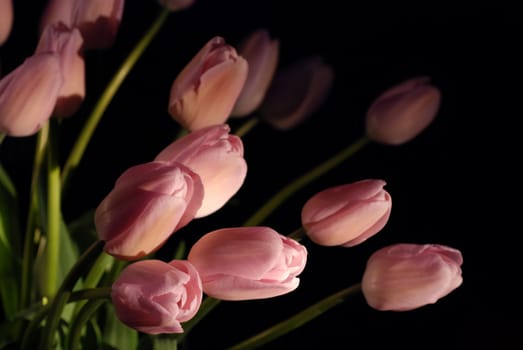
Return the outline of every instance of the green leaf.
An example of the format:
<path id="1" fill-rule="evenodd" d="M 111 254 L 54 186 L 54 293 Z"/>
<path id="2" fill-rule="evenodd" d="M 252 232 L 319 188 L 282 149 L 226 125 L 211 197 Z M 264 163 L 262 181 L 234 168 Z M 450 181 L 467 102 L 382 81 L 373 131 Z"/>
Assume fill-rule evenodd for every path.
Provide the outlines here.
<path id="1" fill-rule="evenodd" d="M 7 173 L 0 163 L 0 282 L 0 298 L 5 315 L 9 319 L 16 313 L 19 302 L 19 287 L 20 265 L 16 258 L 19 247 L 20 228 L 18 220 L 18 200 L 15 187 Z"/>
<path id="2" fill-rule="evenodd" d="M 123 324 L 116 316 L 113 305 L 110 303 L 106 303 L 106 323 L 104 329 L 104 342 L 108 345 L 117 349 L 124 349 L 129 350 L 138 349 L 138 332 L 135 330 Z"/>

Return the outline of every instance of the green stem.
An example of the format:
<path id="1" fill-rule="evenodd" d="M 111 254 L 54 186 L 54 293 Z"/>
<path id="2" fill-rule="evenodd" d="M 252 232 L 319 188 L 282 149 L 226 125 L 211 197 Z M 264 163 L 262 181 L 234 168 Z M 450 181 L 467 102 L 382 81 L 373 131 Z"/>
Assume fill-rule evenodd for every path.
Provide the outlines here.
<path id="1" fill-rule="evenodd" d="M 257 125 L 259 124 L 260 120 L 258 117 L 254 116 L 248 119 L 244 124 L 239 127 L 235 133 L 236 136 L 242 137 L 244 136 Z"/>
<path id="2" fill-rule="evenodd" d="M 67 345 L 66 349 L 73 350 L 80 349 L 80 341 L 84 327 L 87 322 L 91 318 L 101 305 L 102 305 L 108 300 L 104 299 L 92 299 L 87 302 L 80 310 L 77 316 L 74 321 L 71 325 L 67 341 Z"/>
<path id="3" fill-rule="evenodd" d="M 192 328 L 212 310 L 220 303 L 220 300 L 210 297 L 206 297 L 202 303 L 199 310 L 195 317 L 183 324 L 184 333 L 180 334 L 177 338 L 178 343 L 181 343 L 186 337 L 186 336 Z"/>
<path id="4" fill-rule="evenodd" d="M 56 124 L 49 122 L 49 143 L 47 149 L 48 181 L 47 202 L 48 207 L 47 216 L 47 236 L 46 247 L 47 251 L 46 258 L 46 270 L 45 283 L 43 292 L 45 296 L 52 298 L 56 292 L 58 281 L 60 242 L 59 231 L 60 233 L 60 218 L 61 214 L 60 201 L 60 169 L 58 157 L 58 145 Z"/>
<path id="5" fill-rule="evenodd" d="M 302 238 L 303 239 L 306 233 L 305 228 L 304 230 L 303 226 L 290 233 L 292 234 L 286 235 L 290 238 L 295 240 L 299 242 Z"/>
<path id="6" fill-rule="evenodd" d="M 279 191 L 245 222 L 243 226 L 254 226 L 259 224 L 265 220 L 272 212 L 288 198 L 297 191 L 329 171 L 354 154 L 369 142 L 367 136 L 363 136 L 341 151 L 309 171 L 300 177 L 297 178 Z"/>
<path id="7" fill-rule="evenodd" d="M 63 308 L 70 298 L 72 289 L 77 281 L 87 270 L 102 251 L 104 241 L 98 240 L 91 245 L 80 257 L 68 273 L 51 303 L 47 320 L 46 325 L 43 331 L 43 334 L 39 349 L 44 350 L 48 350 L 52 349 L 56 331 L 62 314 Z"/>
<path id="8" fill-rule="evenodd" d="M 321 315 L 330 309 L 340 304 L 356 293 L 361 290 L 361 285 L 358 283 L 329 296 L 314 304 L 291 317 L 261 332 L 256 335 L 229 348 L 228 350 L 255 349 L 265 344 L 300 327 Z"/>
<path id="9" fill-rule="evenodd" d="M 74 146 L 65 164 L 62 179 L 62 187 L 66 189 L 70 180 L 71 173 L 78 165 L 93 134 L 100 120 L 109 104 L 123 82 L 131 70 L 158 32 L 167 19 L 170 12 L 166 9 L 163 9 L 124 61 L 111 80 L 104 91 L 87 120 L 85 125 Z"/>
<path id="10" fill-rule="evenodd" d="M 49 131 L 48 122 L 38 132 L 30 186 L 29 201 L 29 207 L 27 219 L 26 230 L 24 238 L 24 243 L 22 265 L 21 298 L 21 304 L 22 308 L 29 306 L 30 302 L 30 296 L 33 260 L 35 243 L 35 237 L 36 219 L 38 211 L 37 188 L 38 180 L 44 157 L 48 139 Z"/>
<path id="11" fill-rule="evenodd" d="M 102 299 L 110 298 L 111 292 L 111 287 L 100 287 L 96 288 L 88 288 L 72 292 L 69 298 L 69 302 L 73 302 L 81 300 L 94 299 Z"/>

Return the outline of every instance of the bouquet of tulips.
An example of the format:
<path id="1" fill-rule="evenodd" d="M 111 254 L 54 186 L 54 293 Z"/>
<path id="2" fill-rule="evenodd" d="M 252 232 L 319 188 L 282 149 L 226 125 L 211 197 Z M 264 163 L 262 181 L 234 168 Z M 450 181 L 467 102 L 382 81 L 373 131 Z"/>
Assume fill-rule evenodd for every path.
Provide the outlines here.
<path id="1" fill-rule="evenodd" d="M 194 221 L 212 215 L 235 199 L 248 207 L 248 198 L 236 198 L 249 172 L 242 139 L 261 122 L 281 132 L 297 127 L 326 102 L 336 72 L 319 57 L 307 57 L 283 68 L 278 66 L 280 43 L 263 28 L 248 34 L 236 48 L 220 36 L 211 37 L 173 79 L 167 109 L 179 134 L 149 161 L 131 165 L 114 180 L 114 187 L 87 212 L 70 222 L 64 219 L 63 206 L 74 174 L 103 115 L 116 92 L 170 15 L 193 7 L 193 0 L 159 0 L 159 15 L 120 66 L 87 117 L 64 163 L 58 155 L 60 128 L 85 106 L 86 73 L 90 68 L 83 55 L 90 50 L 110 49 L 117 37 L 121 20 L 125 21 L 125 0 L 49 0 L 38 24 L 39 39 L 33 53 L 11 71 L 0 72 L 0 129 L 3 143 L 20 138 L 35 140 L 34 159 L 28 200 L 21 199 L 8 170 L 0 163 L 0 316 L 0 349 L 108 349 L 170 349 L 189 345 L 190 331 L 222 301 L 245 301 L 280 297 L 300 288 L 300 276 L 307 267 L 310 245 L 351 248 L 368 240 L 384 228 L 391 214 L 392 200 L 384 179 L 370 178 L 325 187 L 302 204 L 299 228 L 285 234 L 263 222 L 295 193 L 333 169 L 371 142 L 394 146 L 409 142 L 431 124 L 440 106 L 441 92 L 427 76 L 407 77 L 377 96 L 366 113 L 364 135 L 277 191 L 246 220 L 236 225 L 189 233 L 197 238 L 189 245 L 175 233 L 189 228 Z M 231 349 L 249 349 L 262 346 L 312 320 L 360 291 L 369 306 L 377 310 L 409 311 L 433 303 L 462 285 L 460 250 L 439 244 L 398 243 L 378 249 L 370 256 L 360 281 L 320 300 L 286 319 L 275 319 L 273 326 L 232 346 Z M 11 0 L 0 0 L 0 46 L 8 39 L 15 12 Z M 157 252 L 168 243 L 174 247 L 168 259 Z"/>

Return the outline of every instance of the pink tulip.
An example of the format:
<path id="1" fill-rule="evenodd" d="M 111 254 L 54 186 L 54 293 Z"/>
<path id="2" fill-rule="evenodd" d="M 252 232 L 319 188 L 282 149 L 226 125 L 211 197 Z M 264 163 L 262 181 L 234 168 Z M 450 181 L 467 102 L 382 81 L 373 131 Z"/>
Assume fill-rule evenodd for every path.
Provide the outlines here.
<path id="1" fill-rule="evenodd" d="M 205 235 L 193 245 L 188 255 L 188 259 L 200 273 L 204 292 L 210 296 L 224 300 L 243 300 L 269 298 L 285 294 L 295 290 L 299 284 L 298 276 L 304 269 L 306 263 L 307 253 L 306 248 L 294 240 L 284 236 L 267 227 L 240 227 L 216 230 Z"/>
<path id="2" fill-rule="evenodd" d="M 76 0 L 48 0 L 45 7 L 40 19 L 39 28 L 39 32 L 40 34 L 50 25 L 61 23 L 69 28 L 73 28 L 73 10 L 75 6 Z"/>
<path id="3" fill-rule="evenodd" d="M 430 78 L 426 77 L 416 77 L 391 88 L 378 97 L 372 104 L 369 109 L 366 116 L 366 132 L 368 137 L 375 142 L 392 145 L 400 145 L 414 138 L 427 127 L 432 122 L 436 115 L 440 106 L 441 96 L 440 90 L 436 87 L 430 84 Z"/>
<path id="4" fill-rule="evenodd" d="M 322 191 L 316 194 L 307 201 L 303 207 L 301 214 L 302 224 L 309 238 L 316 243 L 325 246 L 341 246 L 350 247 L 359 244 L 380 231 L 388 221 L 391 210 L 391 197 L 383 188 L 386 183 L 382 180 L 363 180 L 354 183 L 333 187 Z"/>
<path id="5" fill-rule="evenodd" d="M 49 0 L 40 21 L 40 33 L 49 25 L 61 23 L 70 28 L 78 28 L 80 31 L 84 40 L 84 48 L 89 49 L 101 49 L 110 47 L 113 43 L 117 34 L 123 14 L 125 0 Z"/>
<path id="6" fill-rule="evenodd" d="M 226 44 L 222 37 L 214 37 L 204 46 L 180 73 L 174 81 L 170 91 L 169 112 L 171 116 L 185 128 L 192 131 L 208 126 L 223 123 L 227 120 L 238 97 L 244 85 L 247 76 L 248 66 L 247 61 L 238 55 L 234 48 Z"/>
<path id="7" fill-rule="evenodd" d="M 82 37 L 78 29 L 70 29 L 62 23 L 58 23 L 53 25 L 49 25 L 42 34 L 35 53 L 54 52 L 59 54 L 64 82 L 60 90 L 54 111 L 54 115 L 58 117 L 67 117 L 72 115 L 77 111 L 85 96 L 85 65 L 83 56 L 81 52 L 83 41 Z"/>
<path id="8" fill-rule="evenodd" d="M 332 67 L 324 63 L 320 57 L 308 57 L 297 62 L 276 73 L 276 75 L 270 86 L 266 96 L 260 107 L 260 113 L 264 120 L 277 129 L 286 130 L 296 126 L 302 122 L 316 111 L 326 99 L 333 83 L 334 75 Z"/>
<path id="9" fill-rule="evenodd" d="M 159 3 L 168 9 L 172 12 L 179 11 L 190 7 L 194 4 L 195 0 L 158 0 Z"/>
<path id="10" fill-rule="evenodd" d="M 140 258 L 157 250 L 167 240 L 169 236 L 192 220 L 200 205 L 203 195 L 203 188 L 199 176 L 182 164 L 156 161 L 135 166 L 128 169 L 118 178 L 112 191 L 104 198 L 95 211 L 95 224 L 99 237 L 106 242 L 104 248 L 107 253 L 124 260 L 132 260 Z"/>
<path id="11" fill-rule="evenodd" d="M 222 207 L 241 187 L 245 179 L 247 171 L 247 166 L 244 156 L 243 143 L 238 136 L 229 134 L 230 128 L 226 123 L 203 128 L 188 134 L 172 143 L 157 155 L 156 160 L 182 163 L 200 176 L 204 189 L 204 198 L 201 206 L 196 214 L 197 218 L 209 215 Z"/>
<path id="12" fill-rule="evenodd" d="M 50 117 L 55 106 L 58 94 L 63 84 L 63 78 L 58 53 L 46 53 L 32 56 L 26 59 L 23 64 L 0 80 L 0 132 L 16 137 L 30 136 L 38 132 L 42 126 Z"/>
<path id="13" fill-rule="evenodd" d="M 112 286 L 111 296 L 117 317 L 126 325 L 141 332 L 150 334 L 171 333 L 184 333 L 181 323 L 192 319 L 200 307 L 203 295 L 201 281 L 197 271 L 190 262 L 183 260 L 174 260 L 168 263 L 158 260 L 144 260 L 127 265 Z"/>
<path id="14" fill-rule="evenodd" d="M 12 0 L 0 0 L 0 46 L 4 44 L 7 40 L 9 36 L 12 29 L 14 17 L 13 3 Z"/>
<path id="15" fill-rule="evenodd" d="M 271 39 L 267 30 L 263 29 L 259 29 L 249 35 L 241 44 L 238 51 L 240 55 L 246 59 L 248 63 L 249 69 L 246 82 L 235 105 L 231 115 L 235 117 L 241 117 L 246 116 L 255 111 L 260 105 L 264 98 L 275 73 L 278 62 L 279 54 L 279 40 L 275 40 Z"/>
<path id="16" fill-rule="evenodd" d="M 406 311 L 437 302 L 441 298 L 445 296 L 461 285 L 462 281 L 462 272 L 460 267 L 463 262 L 462 256 L 460 251 L 446 246 L 430 244 L 421 245 L 413 244 L 397 244 L 377 250 L 369 259 L 362 280 L 362 291 L 368 304 L 375 309 L 382 310 Z"/>
<path id="17" fill-rule="evenodd" d="M 73 14 L 73 23 L 81 32 L 84 39 L 84 48 L 89 49 L 104 49 L 112 46 L 115 39 L 122 19 L 125 1 L 123 0 L 77 0 L 75 6 Z"/>

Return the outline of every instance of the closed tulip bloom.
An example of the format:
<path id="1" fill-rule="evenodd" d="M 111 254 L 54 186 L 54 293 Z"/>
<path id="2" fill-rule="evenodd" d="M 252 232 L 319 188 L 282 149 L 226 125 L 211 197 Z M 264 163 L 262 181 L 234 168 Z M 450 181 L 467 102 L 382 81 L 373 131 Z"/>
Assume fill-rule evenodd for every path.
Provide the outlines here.
<path id="1" fill-rule="evenodd" d="M 247 76 L 248 66 L 247 61 L 238 55 L 235 49 L 231 46 L 226 44 L 222 37 L 214 37 L 203 47 L 180 73 L 172 84 L 168 109 L 171 116 L 185 128 L 191 131 L 197 130 L 211 125 L 222 124 L 227 120 L 238 97 L 244 85 Z"/>
<path id="2" fill-rule="evenodd" d="M 388 221 L 391 210 L 391 195 L 383 189 L 386 183 L 382 180 L 369 179 L 326 189 L 316 194 L 307 201 L 302 209 L 301 216 L 302 224 L 309 238 L 315 243 L 326 246 L 340 246 L 350 247 L 361 243 L 381 230 Z"/>
<path id="3" fill-rule="evenodd" d="M 54 53 L 46 53 L 29 57 L 18 67 L 0 80 L 0 132 L 16 137 L 30 136 L 38 132 L 44 123 L 50 118 L 63 82 L 59 56 Z"/>
<path id="4" fill-rule="evenodd" d="M 112 46 L 118 31 L 121 21 L 123 13 L 125 0 L 49 0 L 42 16 L 40 23 L 40 32 L 43 32 L 48 25 L 61 23 L 70 28 L 78 28 L 80 31 L 84 40 L 84 49 L 103 49 Z"/>
<path id="5" fill-rule="evenodd" d="M 373 141 L 385 144 L 394 145 L 399 145 L 411 140 L 432 123 L 439 109 L 441 100 L 441 94 L 438 88 L 430 84 L 430 78 L 426 77 L 417 77 L 406 81 L 386 91 L 373 102 L 366 114 L 366 134 Z"/>
<path id="6" fill-rule="evenodd" d="M 73 13 L 73 25 L 80 30 L 84 39 L 84 48 L 89 49 L 104 49 L 112 46 L 115 39 L 122 19 L 125 1 L 123 0 L 76 0 L 75 7 Z"/>
<path id="7" fill-rule="evenodd" d="M 281 130 L 286 130 L 295 127 L 315 112 L 323 103 L 326 99 L 330 91 L 334 77 L 334 73 L 332 67 L 324 63 L 320 57 L 308 57 L 292 64 L 281 71 L 277 72 L 260 107 L 260 114 L 262 118 L 274 127 Z"/>
<path id="8" fill-rule="evenodd" d="M 133 263 L 124 268 L 117 279 L 112 285 L 111 296 L 117 317 L 126 325 L 141 332 L 150 334 L 173 333 L 183 333 L 181 322 L 185 322 L 193 318 L 200 307 L 203 295 L 201 282 L 198 272 L 190 262 L 183 260 L 174 260 L 168 263 L 158 260 L 150 259 Z"/>
<path id="9" fill-rule="evenodd" d="M 194 4 L 195 0 L 158 0 L 159 3 L 164 6 L 168 9 L 173 12 L 182 10 L 188 8 Z"/>
<path id="10" fill-rule="evenodd" d="M 54 52 L 59 54 L 64 82 L 60 90 L 53 115 L 57 117 L 68 117 L 72 115 L 77 111 L 85 96 L 85 65 L 83 56 L 81 52 L 83 41 L 82 37 L 78 29 L 70 29 L 60 22 L 47 27 L 42 34 L 38 45 L 35 54 L 46 52 Z"/>
<path id="11" fill-rule="evenodd" d="M 0 46 L 4 44 L 8 38 L 12 29 L 13 22 L 14 18 L 14 13 L 12 0 L 0 0 Z"/>
<path id="12" fill-rule="evenodd" d="M 244 158 L 244 150 L 242 141 L 238 136 L 229 134 L 231 128 L 226 124 L 221 124 L 204 128 L 190 133 L 172 143 L 157 155 L 156 160 L 182 163 L 200 176 L 204 189 L 204 197 L 201 206 L 196 214 L 197 218 L 209 215 L 220 209 L 241 187 L 246 177 L 247 171 L 247 164 Z"/>
<path id="13" fill-rule="evenodd" d="M 268 31 L 264 29 L 259 29 L 249 35 L 241 44 L 238 50 L 239 54 L 247 60 L 249 69 L 246 81 L 232 112 L 231 116 L 236 117 L 242 117 L 248 115 L 256 110 L 260 105 L 264 98 L 275 73 L 278 62 L 279 54 L 279 40 L 271 39 Z"/>
<path id="14" fill-rule="evenodd" d="M 135 166 L 128 169 L 118 178 L 112 191 L 104 198 L 95 211 L 95 225 L 100 239 L 105 241 L 104 251 L 122 260 L 133 260 L 138 259 L 157 250 L 167 240 L 169 236 L 192 220 L 201 203 L 203 195 L 203 188 L 199 176 L 182 164 L 156 161 Z"/>
<path id="15" fill-rule="evenodd" d="M 241 227 L 237 228 L 224 228 L 206 234 L 192 246 L 187 259 L 194 265 L 199 272 L 202 280 L 204 293 L 215 298 L 225 300 L 244 300 L 270 298 L 288 293 L 296 289 L 299 284 L 298 276 L 304 269 L 307 257 L 306 248 L 294 240 L 280 234 L 268 227 Z"/>
<path id="16" fill-rule="evenodd" d="M 75 6 L 76 0 L 48 0 L 41 16 L 39 26 L 39 33 L 42 34 L 45 29 L 50 25 L 61 23 L 69 28 L 73 28 L 73 10 Z"/>
<path id="17" fill-rule="evenodd" d="M 414 244 L 397 244 L 377 250 L 368 260 L 362 281 L 362 291 L 367 302 L 370 306 L 378 310 L 408 311 L 425 305 L 435 303 L 441 298 L 447 295 L 462 284 L 462 275 L 461 266 L 463 262 L 462 254 L 459 250 L 441 245 L 429 244 L 422 245 Z"/>

